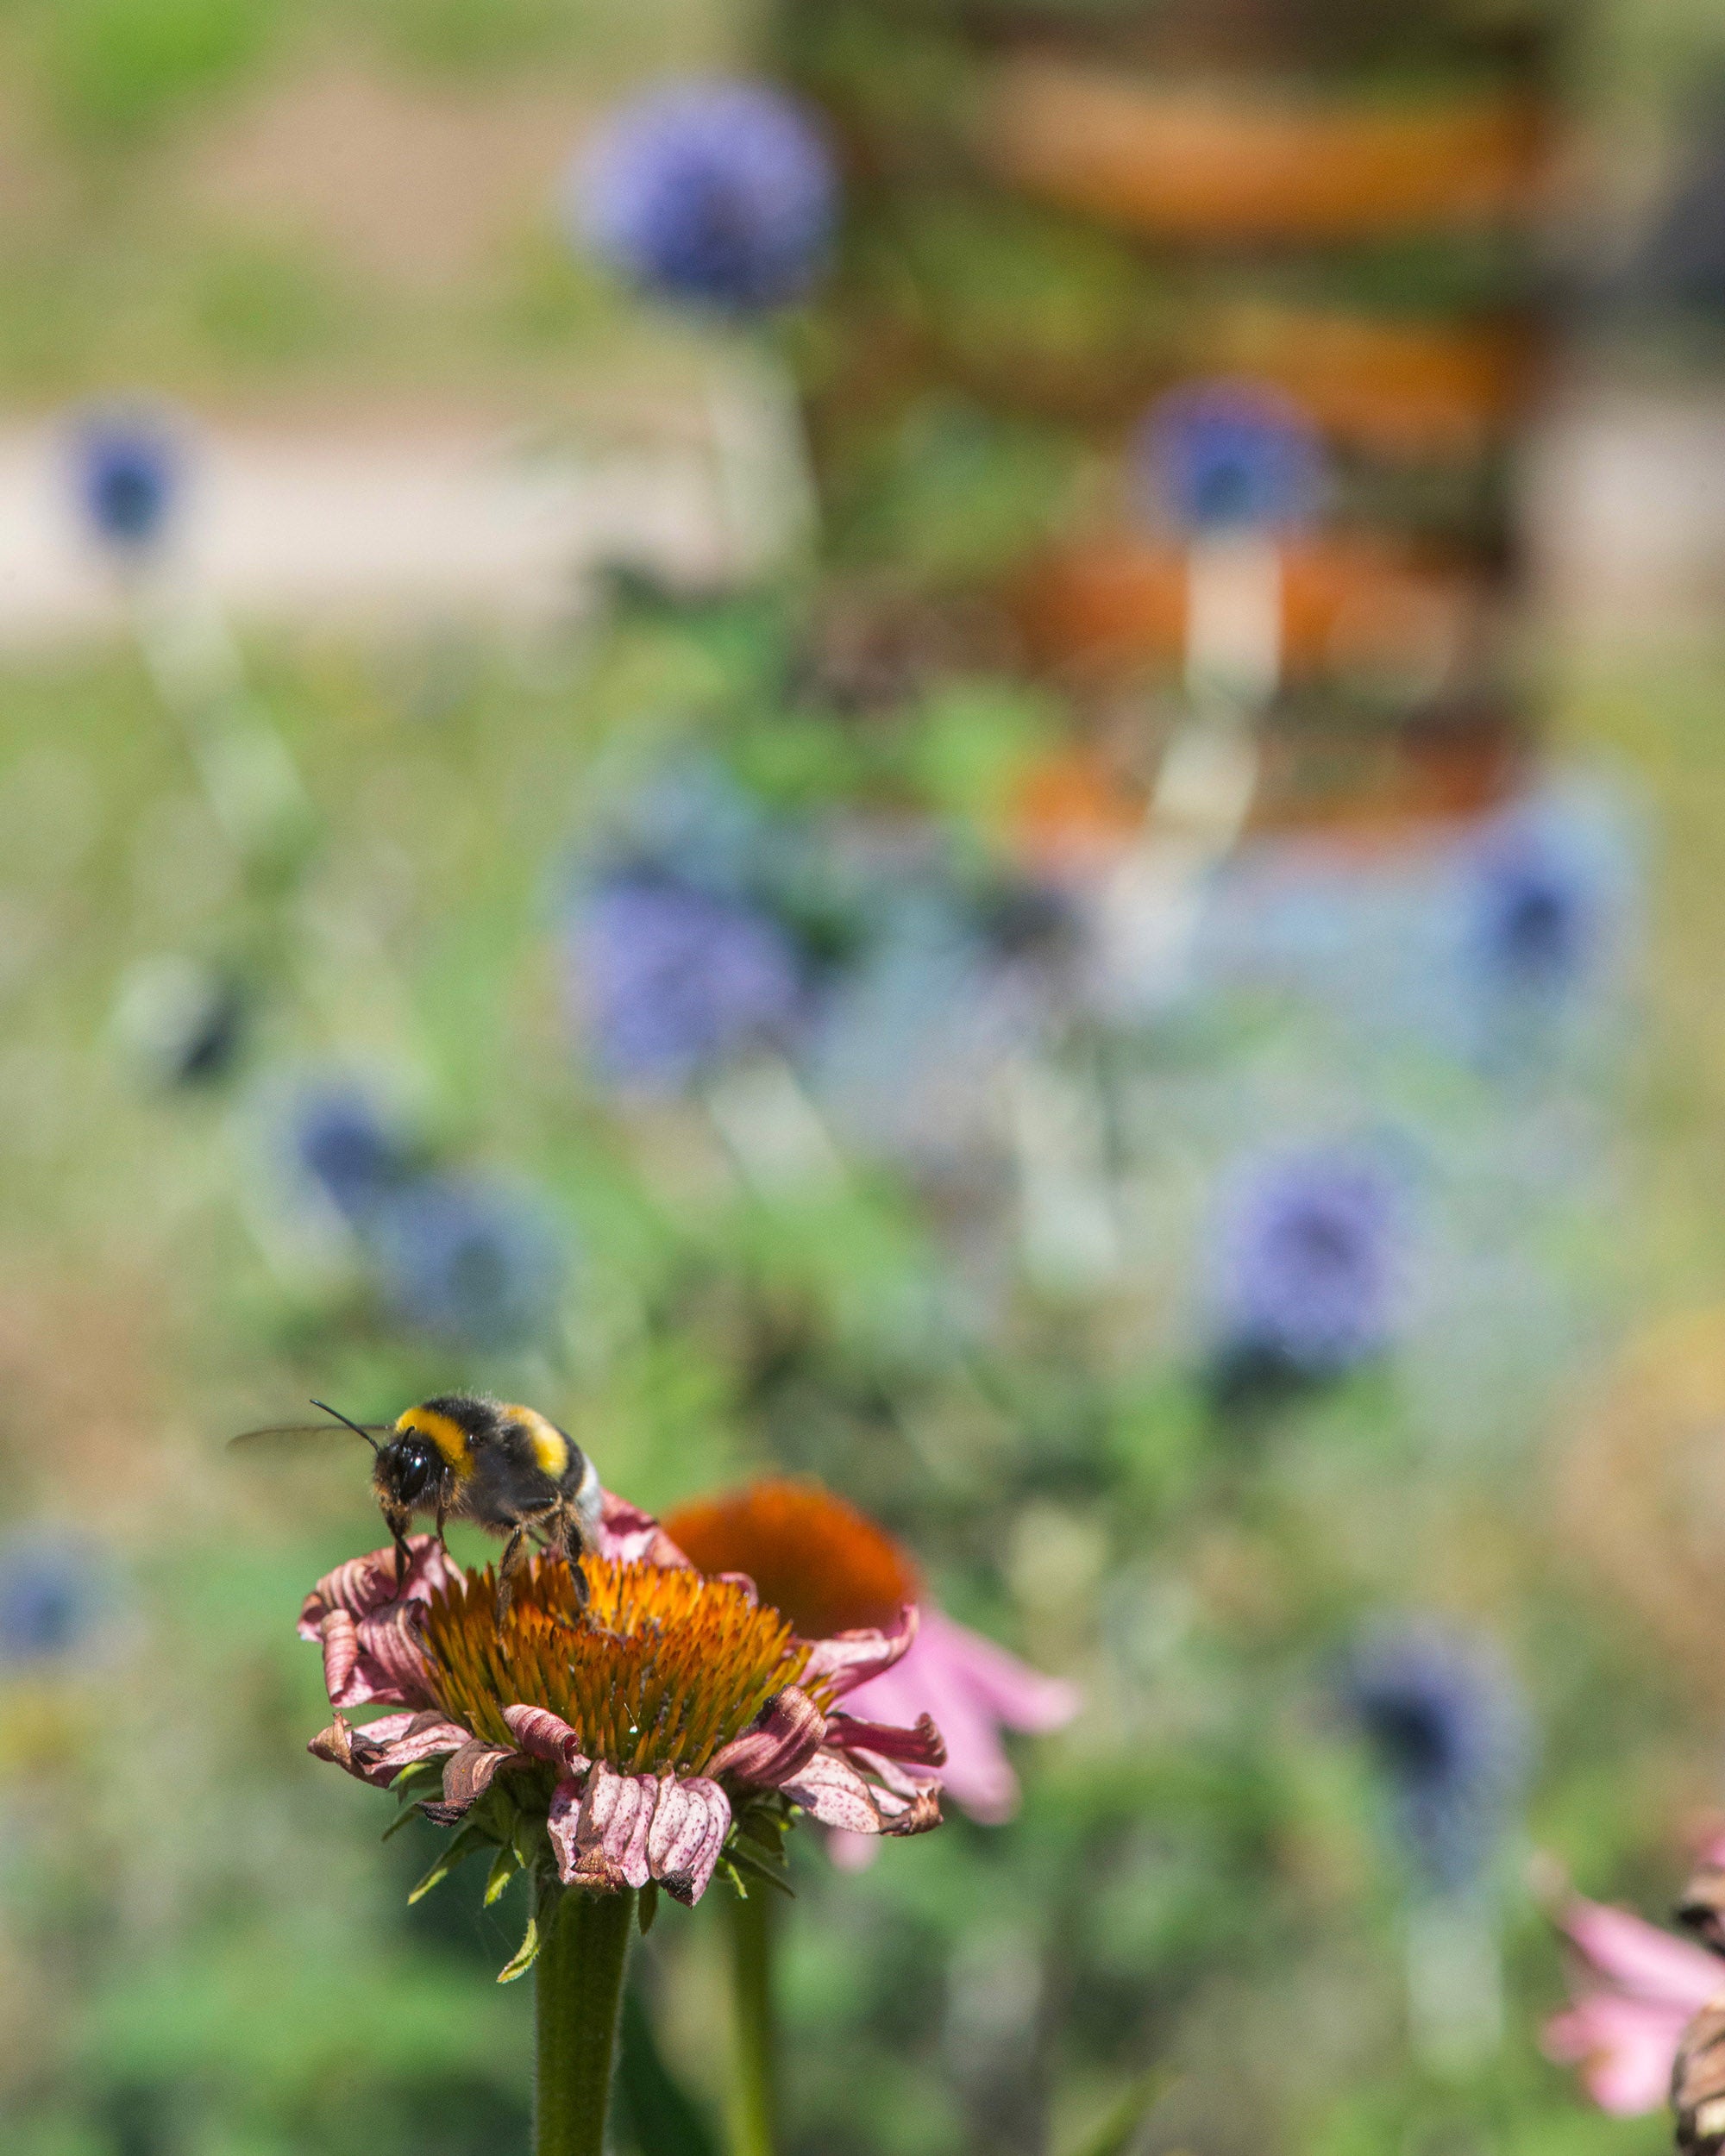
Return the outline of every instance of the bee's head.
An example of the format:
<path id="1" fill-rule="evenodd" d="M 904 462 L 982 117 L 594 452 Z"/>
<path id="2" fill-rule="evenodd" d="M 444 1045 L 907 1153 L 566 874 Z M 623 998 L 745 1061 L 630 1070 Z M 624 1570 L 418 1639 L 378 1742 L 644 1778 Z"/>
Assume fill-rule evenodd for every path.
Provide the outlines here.
<path id="1" fill-rule="evenodd" d="M 435 1491 L 443 1471 L 443 1462 L 436 1446 L 423 1436 L 411 1432 L 396 1437 L 379 1451 L 373 1478 L 380 1494 L 388 1501 L 411 1508 L 424 1503 Z"/>

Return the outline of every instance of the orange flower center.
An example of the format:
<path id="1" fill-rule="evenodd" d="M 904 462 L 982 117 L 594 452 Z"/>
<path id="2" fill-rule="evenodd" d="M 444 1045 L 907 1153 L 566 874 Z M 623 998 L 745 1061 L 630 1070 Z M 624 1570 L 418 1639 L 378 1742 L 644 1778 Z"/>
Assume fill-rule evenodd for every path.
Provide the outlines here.
<path id="1" fill-rule="evenodd" d="M 812 1482 L 768 1479 L 731 1496 L 689 1504 L 668 1514 L 661 1524 L 703 1573 L 743 1572 L 754 1581 L 763 1601 L 784 1614 L 800 1639 L 818 1639 L 844 1630 L 889 1625 L 905 1602 L 917 1599 L 921 1585 L 906 1554 L 881 1528 L 850 1504 Z"/>
<path id="2" fill-rule="evenodd" d="M 590 1595 L 585 1612 L 578 1607 L 567 1564 L 539 1557 L 519 1577 L 500 1639 L 495 1628 L 493 1569 L 458 1577 L 430 1602 L 424 1633 L 437 1702 L 451 1718 L 491 1742 L 513 1742 L 501 1710 L 512 1703 L 543 1707 L 569 1723 L 584 1752 L 626 1773 L 702 1771 L 716 1752 L 746 1727 L 772 1695 L 799 1678 L 808 1657 L 776 1611 L 754 1603 L 743 1589 L 688 1570 L 617 1564 L 591 1557 L 583 1562 Z"/>

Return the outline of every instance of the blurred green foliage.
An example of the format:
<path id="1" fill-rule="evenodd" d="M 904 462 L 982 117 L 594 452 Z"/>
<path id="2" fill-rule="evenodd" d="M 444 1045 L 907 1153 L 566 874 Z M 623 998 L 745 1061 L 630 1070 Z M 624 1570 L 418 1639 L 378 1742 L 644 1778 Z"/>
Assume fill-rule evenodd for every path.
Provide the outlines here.
<path id="1" fill-rule="evenodd" d="M 770 609 L 632 605 L 557 672 L 482 648 L 429 718 L 412 656 L 311 641 L 255 648 L 258 686 L 306 774 L 328 836 L 288 909 L 235 879 L 175 736 L 126 659 L 11 664 L 0 704 L 9 1040 L 0 1062 L 0 1218 L 9 1309 L 34 1313 L 1 1438 L 16 1506 L 91 1520 L 134 1570 L 139 1622 L 120 1659 L 66 1689 L 3 1783 L 8 1826 L 0 1969 L 37 1972 L 3 2071 L 9 2144 L 35 2156 L 491 2150 L 523 2134 L 528 2002 L 491 1981 L 521 1922 L 508 1904 L 480 1915 L 477 1873 L 405 1907 L 436 1843 L 429 1828 L 376 1846 L 392 1808 L 303 1755 L 324 1713 L 313 1653 L 290 1636 L 298 1597 L 320 1569 L 376 1539 L 362 1481 L 334 1460 L 250 1471 L 222 1460 L 219 1435 L 317 1392 L 369 1414 L 459 1378 L 544 1401 L 591 1440 L 612 1484 L 656 1507 L 770 1463 L 821 1474 L 908 1539 L 953 1614 L 1084 1682 L 1088 1708 L 1071 1733 L 1021 1750 L 1026 1807 L 1008 1827 L 949 1826 L 845 1876 L 800 1835 L 784 1973 L 793 2149 L 845 2156 L 1077 2147 L 1152 2061 L 1178 2071 L 1146 2145 L 1164 2149 L 1653 2150 L 1663 2130 L 1595 2120 L 1534 2042 L 1559 1979 L 1544 1919 L 1511 1889 L 1505 2047 L 1465 2081 L 1439 2082 L 1410 2056 L 1399 1996 L 1402 1892 L 1369 1777 L 1320 1710 L 1324 1658 L 1364 1615 L 1414 1596 L 1461 1605 L 1504 1635 L 1536 1695 L 1545 1742 L 1530 1833 L 1592 1887 L 1657 1907 L 1677 1881 L 1680 1818 L 1712 1785 L 1705 1718 L 1557 1537 L 1529 1426 L 1504 1453 L 1435 1448 L 1414 1396 L 1385 1371 L 1231 1433 L 1145 1312 L 1016 1287 L 1006 1331 L 973 1338 L 938 1319 L 949 1226 L 897 1170 L 771 1193 L 737 1179 L 688 1108 L 637 1119 L 590 1088 L 561 1034 L 552 929 L 560 861 L 605 796 L 679 741 L 703 743 L 787 805 L 845 796 L 915 804 L 986 843 L 1003 787 L 1049 737 L 1049 709 L 1008 684 L 955 678 L 909 723 L 845 720 L 794 698 L 797 638 Z M 566 1338 L 556 1355 L 459 1357 L 400 1334 L 346 1282 L 281 1274 L 254 1238 L 260 1157 L 252 1103 L 278 1075 L 355 1054 L 398 1074 L 440 1145 L 532 1175 L 580 1253 Z M 122 967 L 162 947 L 269 951 L 285 928 L 299 956 L 268 995 L 230 1098 L 141 1094 L 106 1030 Z M 636 2061 L 637 2102 L 716 2119 L 724 2065 L 713 2034 L 720 1910 L 660 1922 L 642 1970 L 659 2070 Z M 1706 746 L 1700 680 L 1640 736 L 1646 698 L 1594 696 L 1585 724 L 1688 779 Z M 1717 1081 L 1696 1076 L 1647 1129 L 1661 1192 L 1640 1232 L 1671 1238 L 1675 1173 L 1710 1126 Z M 64 1417 L 119 1416 L 122 1451 L 66 1445 Z M 1691 1238 L 1665 1284 L 1690 1294 L 1710 1274 Z"/>

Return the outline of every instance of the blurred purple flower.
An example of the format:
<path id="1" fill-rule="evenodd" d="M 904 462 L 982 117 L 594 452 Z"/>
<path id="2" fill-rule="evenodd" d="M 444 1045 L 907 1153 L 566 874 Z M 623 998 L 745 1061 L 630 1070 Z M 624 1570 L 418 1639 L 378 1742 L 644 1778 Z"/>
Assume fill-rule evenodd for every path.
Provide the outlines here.
<path id="1" fill-rule="evenodd" d="M 1216 1243 L 1217 1299 L 1223 1346 L 1232 1354 L 1261 1355 L 1313 1376 L 1342 1371 L 1382 1351 L 1394 1336 L 1402 1298 L 1406 1225 L 1401 1189 L 1370 1154 L 1342 1149 L 1319 1149 L 1262 1157 L 1235 1171 L 1223 1194 Z"/>
<path id="2" fill-rule="evenodd" d="M 72 442 L 75 483 L 79 505 L 90 529 L 101 542 L 125 554 L 140 554 L 163 537 L 180 491 L 183 453 L 167 423 L 147 413 L 116 410 L 87 414 L 77 423 Z"/>
<path id="3" fill-rule="evenodd" d="M 571 221 L 599 257 L 654 295 L 738 313 L 762 311 L 795 299 L 812 284 L 828 253 L 837 207 L 837 179 L 827 144 L 809 117 L 783 94 L 764 85 L 744 81 L 689 80 L 660 87 L 615 113 L 577 165 L 570 186 Z"/>
<path id="4" fill-rule="evenodd" d="M 1154 509 L 1187 531 L 1276 530 L 1305 523 L 1318 511 L 1324 492 L 1327 469 L 1321 440 L 1309 420 L 1294 402 L 1258 385 L 1225 380 L 1191 385 L 1162 398 L 1142 423 L 1135 445 L 1135 461 L 1144 490 Z"/>
<path id="5" fill-rule="evenodd" d="M 84 1647 L 104 1614 L 104 1569 L 89 1546 L 32 1536 L 0 1546 L 0 1668 L 16 1669 L 60 1659 Z"/>
<path id="6" fill-rule="evenodd" d="M 559 1242 L 549 1222 L 530 1202 L 503 1185 L 473 1175 L 424 1174 L 381 1195 L 363 1221 L 365 1241 L 376 1262 L 386 1295 L 402 1319 L 417 1330 L 456 1344 L 479 1348 L 515 1346 L 543 1336 L 551 1323 L 563 1284 L 564 1263 Z"/>
<path id="7" fill-rule="evenodd" d="M 1500 990 L 1542 997 L 1556 996 L 1582 975 L 1603 936 L 1604 901 L 1589 863 L 1550 830 L 1526 818 L 1501 827 L 1480 849 L 1473 863 L 1471 946 L 1489 983 Z"/>
<path id="8" fill-rule="evenodd" d="M 292 1118 L 288 1143 L 294 1168 L 351 1224 L 358 1224 L 368 1217 L 388 1194 L 403 1184 L 411 1172 L 410 1157 L 398 1134 L 386 1121 L 373 1100 L 357 1086 L 335 1085 L 308 1091 L 298 1102 Z"/>
<path id="9" fill-rule="evenodd" d="M 806 987 L 804 959 L 790 933 L 768 912 L 744 898 L 699 889 L 655 868 L 631 868 L 606 874 L 583 894 L 570 925 L 568 948 L 574 997 L 599 1068 L 618 1082 L 645 1088 L 674 1088 L 755 1041 L 787 1034 L 799 1017 Z"/>
<path id="10" fill-rule="evenodd" d="M 1421 1883 L 1432 1890 L 1455 1893 L 1474 1887 L 1485 1877 L 1524 1783 L 1531 1746 L 1525 1702 L 1506 1669 L 1484 1640 L 1434 1623 L 1421 1622 L 1383 1632 L 1361 1644 L 1346 1659 L 1339 1675 L 1336 1692 L 1344 1714 L 1366 1739 L 1391 1796 L 1393 1822 L 1404 1853 Z"/>

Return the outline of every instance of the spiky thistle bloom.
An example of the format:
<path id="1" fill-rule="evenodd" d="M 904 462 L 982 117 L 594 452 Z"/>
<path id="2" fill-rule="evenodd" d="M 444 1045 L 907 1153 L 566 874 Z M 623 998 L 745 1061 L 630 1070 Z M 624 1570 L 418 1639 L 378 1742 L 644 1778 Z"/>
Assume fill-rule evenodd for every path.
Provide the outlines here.
<path id="1" fill-rule="evenodd" d="M 285 1135 L 285 1147 L 292 1173 L 306 1182 L 351 1225 L 365 1221 L 388 1194 L 405 1184 L 416 1167 L 407 1146 L 369 1094 L 355 1084 L 338 1081 L 311 1086 L 295 1101 Z"/>
<path id="2" fill-rule="evenodd" d="M 1440 1894 L 1465 1893 L 1484 1879 L 1523 1785 L 1530 1748 L 1524 1704 L 1509 1674 L 1486 1642 L 1432 1622 L 1416 1622 L 1382 1631 L 1357 1646 L 1339 1671 L 1339 1703 L 1368 1742 L 1389 1790 L 1393 1825 L 1409 1866 L 1426 1890 Z"/>
<path id="3" fill-rule="evenodd" d="M 552 1323 L 564 1282 L 565 1262 L 556 1233 L 531 1199 L 498 1180 L 471 1174 L 424 1174 L 380 1196 L 364 1223 L 364 1238 L 374 1259 L 381 1288 L 399 1318 L 418 1331 L 459 1345 L 512 1346 L 543 1336 Z"/>
<path id="4" fill-rule="evenodd" d="M 590 1600 L 580 1608 L 566 1563 L 542 1557 L 524 1575 L 501 1633 L 496 1629 L 493 1570 L 465 1573 L 432 1537 L 411 1538 L 409 1573 L 398 1580 L 392 1549 L 353 1561 L 317 1583 L 301 1611 L 301 1635 L 320 1641 L 335 1720 L 310 1749 L 376 1786 L 397 1784 L 435 1821 L 460 1829 L 432 1879 L 480 1846 L 495 1847 L 494 1888 L 525 1865 L 543 1894 L 572 1884 L 600 1892 L 656 1884 L 686 1904 L 698 1901 L 721 1864 L 731 1876 L 769 1868 L 795 1811 L 856 1833 L 905 1836 L 938 1824 L 941 1739 L 927 1716 L 909 1729 L 867 1720 L 837 1703 L 902 1658 L 917 1635 L 914 1604 L 881 1612 L 882 1622 L 807 1641 L 742 1577 L 710 1578 L 695 1570 L 652 1519 L 608 1495 L 598 1554 L 585 1560 Z M 350 1709 L 375 1704 L 397 1710 L 361 1727 L 348 1720 Z"/>
<path id="5" fill-rule="evenodd" d="M 762 907 L 745 896 L 702 888 L 673 873 L 640 866 L 608 874 L 584 893 L 570 921 L 568 941 L 571 994 L 597 1066 L 615 1082 L 643 1089 L 673 1088 L 754 1044 L 787 1038 L 794 1029 L 806 994 L 805 963 L 789 932 Z"/>
<path id="6" fill-rule="evenodd" d="M 1173 392 L 1156 404 L 1142 424 L 1136 444 L 1136 464 L 1149 507 L 1184 531 L 1204 534 L 1285 530 L 1308 522 L 1321 503 L 1326 478 L 1322 443 L 1308 418 L 1293 401 L 1256 384 L 1225 380 L 1201 383 Z"/>
<path id="7" fill-rule="evenodd" d="M 1004 1821 L 1018 1808 L 1019 1783 L 1000 1742 L 1000 1731 L 1047 1732 L 1070 1720 L 1080 1703 L 1074 1686 L 1037 1672 L 1005 1650 L 945 1615 L 933 1601 L 908 1554 L 871 1519 L 814 1482 L 767 1479 L 726 1496 L 684 1506 L 667 1516 L 666 1527 L 696 1564 L 710 1575 L 747 1573 L 762 1595 L 805 1640 L 881 1624 L 907 1603 L 921 1612 L 915 1640 L 902 1658 L 862 1683 L 851 1699 L 852 1708 L 888 1723 L 932 1719 L 945 1742 L 943 1789 L 971 1816 L 989 1824 Z"/>
<path id="8" fill-rule="evenodd" d="M 1592 835 L 1559 814 L 1524 813 L 1500 819 L 1473 851 L 1469 863 L 1468 949 L 1487 987 L 1510 996 L 1553 1000 L 1584 977 L 1607 937 L 1612 906 L 1609 864 L 1602 861 Z"/>
<path id="9" fill-rule="evenodd" d="M 1213 1260 L 1216 1316 L 1223 1346 L 1233 1355 L 1263 1355 L 1315 1376 L 1346 1370 L 1388 1346 L 1394 1335 L 1402 1301 L 1407 1238 L 1402 1192 L 1376 1158 L 1361 1149 L 1327 1147 L 1261 1156 L 1241 1164 L 1222 1190 Z"/>
<path id="10" fill-rule="evenodd" d="M 794 301 L 809 287 L 826 259 L 837 210 L 837 180 L 826 142 L 803 110 L 781 92 L 760 82 L 695 80 L 662 86 L 614 114 L 570 175 L 568 202 L 572 225 L 600 258 L 652 295 L 737 314 L 758 313 Z"/>
<path id="11" fill-rule="evenodd" d="M 165 421 L 148 412 L 116 409 L 87 413 L 73 428 L 74 480 L 79 505 L 90 530 L 101 543 L 120 554 L 139 555 L 160 540 L 167 529 L 180 487 L 183 453 Z"/>

